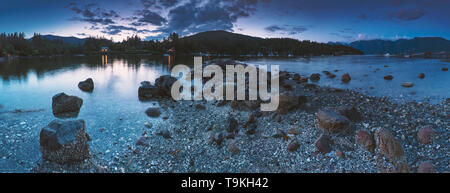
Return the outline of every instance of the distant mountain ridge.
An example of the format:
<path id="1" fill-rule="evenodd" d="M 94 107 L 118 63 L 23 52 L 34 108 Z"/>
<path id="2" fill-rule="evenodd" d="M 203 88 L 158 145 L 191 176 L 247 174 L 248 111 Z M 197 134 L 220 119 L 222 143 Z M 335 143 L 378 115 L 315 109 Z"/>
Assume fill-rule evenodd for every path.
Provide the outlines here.
<path id="1" fill-rule="evenodd" d="M 382 40 L 378 39 L 374 40 L 364 40 L 352 42 L 347 45 L 360 50 L 364 52 L 364 54 L 400 54 L 423 53 L 428 51 L 431 52 L 439 52 L 443 51 L 446 52 L 450 52 L 450 41 L 446 39 L 439 37 L 418 37 L 411 39 L 400 39 L 395 41 L 387 40 Z"/>
<path id="2" fill-rule="evenodd" d="M 80 45 L 85 43 L 86 39 L 86 38 L 81 39 L 76 37 L 67 37 L 52 35 L 41 35 L 42 39 L 53 40 L 61 40 L 63 43 L 76 45 L 76 44 Z"/>
<path id="3" fill-rule="evenodd" d="M 192 35 L 180 38 L 181 42 L 190 43 L 201 51 L 217 53 L 226 53 L 236 55 L 242 54 L 263 55 L 277 55 L 281 56 L 292 55 L 328 55 L 333 54 L 337 55 L 346 54 L 362 54 L 361 51 L 351 47 L 343 45 L 333 45 L 306 40 L 303 41 L 290 38 L 263 38 L 240 34 L 222 30 L 210 31 L 202 32 Z"/>

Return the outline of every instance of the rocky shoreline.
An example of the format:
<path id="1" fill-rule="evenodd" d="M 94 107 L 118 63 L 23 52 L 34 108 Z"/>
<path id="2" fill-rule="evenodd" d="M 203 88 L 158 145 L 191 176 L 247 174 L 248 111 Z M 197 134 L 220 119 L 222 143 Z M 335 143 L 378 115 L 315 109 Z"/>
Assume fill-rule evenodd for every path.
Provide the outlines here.
<path id="1" fill-rule="evenodd" d="M 99 141 L 96 136 L 111 134 L 105 128 L 90 128 L 99 132 L 92 136 L 90 159 L 77 163 L 63 165 L 40 159 L 22 164 L 23 169 L 30 172 L 122 172 L 155 173 L 204 172 L 208 173 L 223 172 L 290 173 L 333 172 L 346 173 L 361 172 L 365 173 L 388 172 L 450 172 L 449 146 L 450 138 L 450 103 L 448 99 L 439 104 L 416 102 L 401 104 L 393 103 L 389 99 L 368 96 L 352 90 L 344 90 L 318 86 L 295 74 L 283 72 L 280 107 L 276 112 L 262 112 L 253 108 L 244 108 L 247 102 L 201 101 L 174 101 L 170 98 L 164 97 L 158 98 L 158 112 L 147 119 L 132 123 L 131 127 L 139 127 L 135 138 L 125 139 L 119 136 L 117 141 Z M 10 154 L 17 150 L 7 145 L 23 136 L 3 132 L 0 137 L 2 144 L 0 159 L 12 159 Z M 21 124 L 12 124 L 0 114 L 0 128 L 7 128 L 11 125 L 20 127 Z M 30 140 L 39 140 L 39 136 L 29 135 Z M 106 151 L 98 149 L 99 144 L 106 147 Z M 351 81 L 348 76 L 344 81 Z"/>

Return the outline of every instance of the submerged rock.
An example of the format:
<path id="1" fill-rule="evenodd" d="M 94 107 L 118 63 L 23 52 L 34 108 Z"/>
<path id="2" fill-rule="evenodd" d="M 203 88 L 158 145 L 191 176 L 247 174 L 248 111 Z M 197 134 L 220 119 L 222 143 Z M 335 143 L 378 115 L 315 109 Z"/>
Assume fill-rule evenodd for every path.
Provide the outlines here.
<path id="1" fill-rule="evenodd" d="M 141 85 L 138 90 L 138 94 L 139 100 L 143 101 L 150 100 L 160 95 L 159 89 L 157 88 L 148 81 L 143 81 L 142 83 L 141 81 Z"/>
<path id="2" fill-rule="evenodd" d="M 405 82 L 401 84 L 403 85 L 401 86 L 406 87 L 413 87 L 414 84 L 411 82 Z"/>
<path id="3" fill-rule="evenodd" d="M 77 116 L 83 103 L 83 101 L 80 97 L 66 95 L 65 93 L 60 93 L 52 97 L 52 106 L 53 114 L 58 117 L 73 117 Z"/>
<path id="4" fill-rule="evenodd" d="M 374 137 L 376 142 L 377 147 L 377 151 L 382 154 L 388 159 L 391 161 L 397 161 L 401 159 L 404 154 L 404 151 L 402 146 L 388 130 L 381 128 L 380 128 L 375 131 Z"/>
<path id="5" fill-rule="evenodd" d="M 417 76 L 421 79 L 425 78 L 425 74 L 423 73 L 421 73 Z"/>
<path id="6" fill-rule="evenodd" d="M 394 77 L 391 75 L 387 75 L 383 77 L 385 78 L 383 79 L 388 80 L 392 80 Z"/>
<path id="7" fill-rule="evenodd" d="M 320 80 L 320 74 L 316 73 L 312 74 L 311 73 L 310 80 L 315 82 Z"/>
<path id="8" fill-rule="evenodd" d="M 447 67 L 443 67 L 442 70 L 443 71 L 448 71 L 448 68 Z"/>
<path id="9" fill-rule="evenodd" d="M 342 82 L 347 83 L 351 80 L 351 78 L 349 74 L 347 73 L 343 75 L 341 79 Z"/>
<path id="10" fill-rule="evenodd" d="M 92 79 L 93 78 L 89 78 L 84 81 L 79 82 L 78 87 L 82 90 L 86 92 L 92 92 L 94 88 L 94 83 Z"/>
<path id="11" fill-rule="evenodd" d="M 89 136 L 85 131 L 85 124 L 84 120 L 70 120 L 66 121 L 62 120 L 54 120 L 46 127 L 41 130 L 40 135 L 40 145 L 43 159 L 62 164 L 77 162 L 82 161 L 90 157 L 89 150 L 89 146 L 88 141 L 91 140 Z"/>
<path id="12" fill-rule="evenodd" d="M 324 110 L 320 110 L 317 112 L 317 116 L 318 122 L 320 127 L 326 131 L 332 133 L 337 133 L 342 131 L 346 129 L 349 125 L 349 120 L 345 117 L 333 111 L 326 109 L 322 109 Z"/>

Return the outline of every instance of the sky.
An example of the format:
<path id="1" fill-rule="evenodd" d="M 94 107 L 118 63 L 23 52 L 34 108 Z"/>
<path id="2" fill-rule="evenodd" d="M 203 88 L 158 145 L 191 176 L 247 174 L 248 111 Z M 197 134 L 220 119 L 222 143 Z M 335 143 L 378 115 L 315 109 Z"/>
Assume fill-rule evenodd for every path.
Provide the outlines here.
<path id="1" fill-rule="evenodd" d="M 137 35 L 143 39 L 160 39 L 175 31 L 181 36 L 190 35 L 203 31 L 222 30 L 248 35 L 267 38 L 276 37 L 287 37 L 302 40 L 309 40 L 319 42 L 349 42 L 361 40 L 380 39 L 396 40 L 401 38 L 428 37 L 442 37 L 450 40 L 450 0 L 221 0 L 108 0 L 2 0 L 0 4 L 0 33 L 24 32 L 28 38 L 35 33 L 83 38 L 91 36 L 98 36 L 120 41 L 129 36 Z"/>

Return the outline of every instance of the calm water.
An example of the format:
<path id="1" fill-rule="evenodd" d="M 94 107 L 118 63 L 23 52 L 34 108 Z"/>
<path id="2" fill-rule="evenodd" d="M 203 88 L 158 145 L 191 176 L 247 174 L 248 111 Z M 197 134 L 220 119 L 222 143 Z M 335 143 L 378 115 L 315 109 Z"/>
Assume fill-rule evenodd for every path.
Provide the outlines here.
<path id="1" fill-rule="evenodd" d="M 122 58 L 107 58 L 107 62 L 102 56 L 84 57 L 66 57 L 21 59 L 0 63 L 0 103 L 6 109 L 12 110 L 17 109 L 38 109 L 51 107 L 51 97 L 60 92 L 79 96 L 85 100 L 85 104 L 105 104 L 117 106 L 124 105 L 129 107 L 133 106 L 140 106 L 137 95 L 138 86 L 141 81 L 148 80 L 152 82 L 161 75 L 170 73 L 167 63 L 167 58 L 159 57 L 138 56 Z M 308 76 L 313 73 L 321 73 L 323 78 L 317 84 L 340 88 L 349 88 L 361 91 L 376 96 L 387 96 L 399 101 L 422 100 L 429 100 L 434 103 L 450 97 L 450 72 L 444 72 L 440 69 L 450 64 L 436 59 L 411 59 L 368 56 L 342 56 L 340 57 L 287 58 L 259 59 L 248 59 L 244 61 L 253 64 L 278 64 L 282 70 L 297 72 Z M 95 89 L 93 93 L 85 93 L 79 90 L 77 86 L 78 82 L 92 76 L 95 83 Z M 339 77 L 345 73 L 349 73 L 352 79 L 349 84 L 342 84 Z M 190 57 L 176 59 L 175 63 L 192 64 L 194 60 Z M 401 88 L 401 83 L 405 81 L 414 82 L 414 88 Z M 324 69 L 337 75 L 336 79 L 330 79 L 323 74 Z M 382 77 L 389 74 L 394 75 L 394 80 L 386 81 Z M 425 79 L 418 79 L 418 73 L 425 73 Z"/>
<path id="2" fill-rule="evenodd" d="M 280 65 L 280 70 L 295 72 L 308 76 L 313 73 L 321 73 L 321 78 L 318 84 L 337 88 L 353 89 L 374 96 L 386 96 L 397 102 L 405 102 L 414 100 L 419 101 L 428 101 L 432 103 L 438 103 L 446 98 L 450 98 L 450 71 L 443 72 L 441 67 L 449 67 L 450 63 L 441 61 L 440 59 L 401 58 L 370 56 L 351 56 L 329 57 L 325 57 L 274 59 L 267 58 L 246 60 L 245 62 L 256 65 L 261 64 L 275 64 Z M 340 81 L 341 76 L 346 73 L 349 73 L 352 79 L 350 83 L 345 84 Z M 325 70 L 338 75 L 333 79 L 329 78 L 321 72 Z M 413 88 L 405 88 L 400 85 L 404 82 L 414 82 Z M 391 75 L 395 78 L 389 81 L 382 78 L 386 75 Z M 418 76 L 421 73 L 425 73 L 425 79 L 419 79 Z"/>

